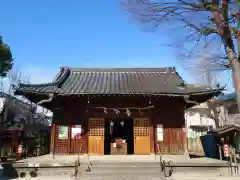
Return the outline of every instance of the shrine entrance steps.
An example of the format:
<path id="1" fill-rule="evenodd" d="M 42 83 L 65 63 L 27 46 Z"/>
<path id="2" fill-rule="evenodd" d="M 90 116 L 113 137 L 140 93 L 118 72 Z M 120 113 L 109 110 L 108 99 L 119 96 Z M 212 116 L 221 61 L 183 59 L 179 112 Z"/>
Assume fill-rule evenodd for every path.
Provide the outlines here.
<path id="1" fill-rule="evenodd" d="M 53 155 L 44 155 L 46 156 L 41 156 L 27 159 L 11 163 L 2 164 L 3 168 L 3 175 L 10 178 L 22 176 L 26 177 L 33 176 L 31 177 L 38 176 L 67 176 L 86 177 L 119 176 L 129 176 L 150 177 L 154 178 L 159 177 L 164 177 L 164 174 L 161 169 L 160 161 L 160 157 L 157 155 L 145 155 L 141 156 L 135 155 L 123 155 L 93 156 L 83 155 L 79 156 L 75 155 L 66 155 L 64 156 L 58 155 L 53 159 Z M 170 163 L 173 168 L 173 174 L 178 173 L 196 173 L 203 174 L 209 171 L 211 175 L 222 176 L 229 175 L 230 173 L 229 166 L 226 162 L 218 160 L 203 158 L 189 160 L 186 156 L 170 155 L 161 156 L 165 161 Z"/>

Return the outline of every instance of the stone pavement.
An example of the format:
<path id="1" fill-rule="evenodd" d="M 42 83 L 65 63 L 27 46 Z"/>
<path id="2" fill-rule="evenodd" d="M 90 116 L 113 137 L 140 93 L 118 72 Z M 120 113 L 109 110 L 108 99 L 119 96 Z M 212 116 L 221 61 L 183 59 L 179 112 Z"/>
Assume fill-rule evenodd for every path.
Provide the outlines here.
<path id="1" fill-rule="evenodd" d="M 122 174 L 117 175 L 113 172 L 114 175 L 110 174 L 98 174 L 104 170 L 113 171 L 106 165 L 117 163 L 118 166 L 125 166 L 125 164 L 134 163 L 144 162 L 152 164 L 158 164 L 160 160 L 159 155 L 124 155 L 102 156 L 96 156 L 80 155 L 80 162 L 87 162 L 91 161 L 93 165 L 93 174 L 83 174 L 78 178 L 71 178 L 68 176 L 44 176 L 33 178 L 21 178 L 22 180 L 26 179 L 45 180 L 55 179 L 62 180 L 70 179 L 93 180 L 144 180 L 204 180 L 213 180 L 217 179 L 222 180 L 240 179 L 240 176 L 236 177 L 230 176 L 225 171 L 228 170 L 226 162 L 214 159 L 204 158 L 188 159 L 188 156 L 180 155 L 164 155 L 163 159 L 167 161 L 172 161 L 172 165 L 181 165 L 184 167 L 177 167 L 177 171 L 173 173 L 172 177 L 166 178 L 159 175 L 146 175 L 142 173 Z M 54 166 L 60 166 L 63 164 L 74 164 L 78 157 L 77 155 L 57 155 L 54 160 L 52 155 L 45 155 L 43 156 L 35 157 L 22 160 L 17 162 L 18 165 L 27 164 L 32 165 L 37 163 L 40 168 L 42 164 L 48 164 Z M 225 173 L 221 173 L 218 169 L 215 169 L 219 167 L 223 167 Z M 98 169 L 99 172 L 95 173 Z M 99 168 L 97 164 L 100 164 Z M 140 172 L 144 172 L 142 169 Z M 5 180 L 10 180 L 8 179 L 2 179 Z M 193 166 L 195 168 L 190 168 Z"/>
<path id="2" fill-rule="evenodd" d="M 188 176 L 181 174 L 176 174 L 171 177 L 167 178 L 161 177 L 154 177 L 144 176 L 138 177 L 137 175 L 135 176 L 107 176 L 103 177 L 99 176 L 93 177 L 81 177 L 77 178 L 63 177 L 45 177 L 27 178 L 19 178 L 19 180 L 56 180 L 54 179 L 59 180 L 238 180 L 240 179 L 239 177 L 231 176 L 225 177 L 217 176 L 219 177 L 207 176 L 198 176 L 188 175 Z M 0 180 L 10 180 L 8 179 L 1 179 L 0 177 Z"/>
<path id="3" fill-rule="evenodd" d="M 112 155 L 96 156 L 92 156 L 84 154 L 79 156 L 80 160 L 80 162 L 89 162 L 87 161 L 96 162 L 100 162 L 98 161 L 105 162 L 155 162 L 159 162 L 160 160 L 160 156 L 158 155 Z M 60 163 L 67 164 L 74 164 L 74 162 L 78 159 L 78 155 L 56 155 L 54 160 L 52 154 L 48 154 L 48 155 L 39 156 L 37 157 L 33 157 L 25 159 L 18 161 L 20 163 L 29 163 L 33 164 L 35 163 L 42 164 L 40 163 L 57 164 L 62 164 Z M 221 164 L 226 164 L 226 162 L 214 159 L 206 158 L 199 158 L 189 159 L 188 156 L 184 155 L 162 155 L 162 158 L 167 161 L 171 161 L 175 163 L 186 164 L 190 163 L 193 164 L 214 164 L 212 165 Z"/>

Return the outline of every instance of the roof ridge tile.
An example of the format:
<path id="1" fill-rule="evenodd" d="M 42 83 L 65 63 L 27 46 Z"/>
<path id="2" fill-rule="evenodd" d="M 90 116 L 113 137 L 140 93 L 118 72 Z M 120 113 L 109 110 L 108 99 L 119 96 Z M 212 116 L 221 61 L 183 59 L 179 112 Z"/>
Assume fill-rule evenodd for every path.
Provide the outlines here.
<path id="1" fill-rule="evenodd" d="M 65 67 L 61 67 L 63 68 L 67 68 L 71 70 L 73 72 L 117 72 L 115 73 L 124 72 L 130 72 L 128 73 L 135 72 L 148 72 L 150 73 L 155 72 L 166 73 L 168 71 L 172 73 L 176 72 L 175 67 L 171 67 L 155 68 L 143 68 L 139 67 L 133 68 L 75 68 Z"/>

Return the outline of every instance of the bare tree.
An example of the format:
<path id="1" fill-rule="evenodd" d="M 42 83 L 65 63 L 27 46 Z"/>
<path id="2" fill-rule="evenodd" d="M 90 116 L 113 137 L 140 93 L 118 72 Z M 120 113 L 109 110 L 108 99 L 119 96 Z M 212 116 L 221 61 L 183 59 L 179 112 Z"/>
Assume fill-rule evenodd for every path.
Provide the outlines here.
<path id="1" fill-rule="evenodd" d="M 15 88 L 18 87 L 19 83 L 21 83 L 26 82 L 27 78 L 23 77 L 20 70 L 17 68 L 13 69 L 6 75 L 6 77 L 1 77 L 1 89 L 0 93 L 4 100 L 4 105 L 3 110 L 4 110 L 3 114 L 3 118 L 1 122 L 1 124 L 14 124 L 14 119 L 10 118 L 9 120 L 9 117 L 13 117 L 14 116 L 20 111 L 21 111 L 21 106 L 18 106 L 18 104 L 16 102 L 19 100 L 24 102 L 25 103 L 29 104 L 29 111 L 33 111 L 32 107 L 30 102 L 23 98 L 18 98 L 15 96 L 14 95 Z M 30 117 L 31 119 L 31 112 L 27 113 L 29 114 L 28 121 Z"/>
<path id="2" fill-rule="evenodd" d="M 31 128 L 32 131 L 38 131 L 34 127 L 39 127 L 39 123 L 41 123 L 45 121 L 45 117 L 47 112 L 43 112 L 43 115 L 40 116 L 36 113 L 37 105 L 32 105 L 34 104 L 25 98 L 21 97 L 19 97 L 14 95 L 15 90 L 19 85 L 21 83 L 29 83 L 29 79 L 28 77 L 24 77 L 21 72 L 18 68 L 14 68 L 8 73 L 6 77 L 1 79 L 1 96 L 4 101 L 2 110 L 2 114 L 0 123 L 0 127 L 3 131 L 9 128 Z M 39 134 L 40 133 L 36 133 L 38 138 L 36 138 L 37 154 L 40 152 L 41 146 L 41 138 Z M 28 145 L 26 142 L 25 147 L 25 153 L 27 153 Z M 3 150 L 1 147 L 1 154 L 3 154 Z M 37 123 L 36 124 L 38 125 L 32 126 L 30 125 Z"/>
<path id="3" fill-rule="evenodd" d="M 197 84 L 202 86 L 214 88 L 220 86 L 219 84 L 221 81 L 221 71 L 213 71 L 211 65 L 211 61 L 208 60 L 213 58 L 215 58 L 203 51 L 201 54 L 205 54 L 200 57 L 202 58 L 196 58 L 195 60 L 195 64 L 196 62 L 197 66 L 189 68 L 189 66 L 185 67 L 195 78 Z M 214 120 L 216 127 L 219 127 L 220 124 L 219 119 L 219 113 L 220 113 L 217 105 L 214 101 L 214 98 L 210 99 L 204 103 L 204 109 L 203 113 L 205 116 Z"/>
<path id="4" fill-rule="evenodd" d="M 221 48 L 224 52 L 224 56 L 221 58 L 215 58 L 212 60 L 212 64 L 217 64 L 222 66 L 231 68 L 237 97 L 238 106 L 240 110 L 240 32 L 239 28 L 240 16 L 239 6 L 238 0 L 170 0 L 120 0 L 122 7 L 133 14 L 137 21 L 152 28 L 162 30 L 168 28 L 172 28 L 173 32 L 170 36 L 174 38 L 174 34 L 178 33 L 181 40 L 176 43 L 178 47 L 187 47 L 184 49 L 188 52 L 188 56 L 191 56 L 198 45 L 204 44 L 204 48 L 206 48 L 213 54 L 217 55 Z M 212 52 L 211 45 L 213 42 L 216 47 L 216 43 L 220 43 L 218 52 Z M 183 58 L 182 61 L 186 61 L 187 58 Z M 167 33 L 171 32 L 169 29 Z M 177 39 L 176 35 L 174 39 Z"/>

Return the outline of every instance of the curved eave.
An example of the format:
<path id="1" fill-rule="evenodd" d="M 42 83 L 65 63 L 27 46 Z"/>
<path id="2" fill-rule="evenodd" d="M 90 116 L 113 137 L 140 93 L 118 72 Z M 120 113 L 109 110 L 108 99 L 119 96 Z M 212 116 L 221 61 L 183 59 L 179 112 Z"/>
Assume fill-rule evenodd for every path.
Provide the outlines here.
<path id="1" fill-rule="evenodd" d="M 215 93 L 213 94 L 217 93 L 217 96 L 221 94 L 223 90 L 224 91 L 225 90 L 225 86 L 223 87 L 212 89 L 204 89 L 190 93 L 192 95 L 200 95 L 204 94 Z"/>
<path id="2" fill-rule="evenodd" d="M 57 76 L 56 76 L 54 81 L 49 83 L 35 84 L 28 84 L 20 83 L 18 88 L 17 91 L 26 91 L 40 93 L 48 93 L 44 91 L 46 87 L 47 88 L 53 88 L 58 89 L 56 88 L 61 88 L 61 87 L 68 78 L 70 75 L 70 69 L 66 68 L 61 68 L 61 69 Z"/>
<path id="3" fill-rule="evenodd" d="M 17 95 L 33 94 L 40 95 L 48 95 L 53 93 L 56 94 L 59 92 L 59 88 L 58 88 L 55 86 L 45 86 L 47 87 L 42 87 L 35 89 L 37 88 L 19 88 L 15 90 L 14 94 Z"/>
<path id="4" fill-rule="evenodd" d="M 234 93 L 231 93 L 227 94 L 221 95 L 217 97 L 214 99 L 214 103 L 218 104 L 219 105 L 225 105 L 229 106 L 230 105 L 235 104 L 237 103 L 236 98 L 236 94 Z"/>
<path id="5" fill-rule="evenodd" d="M 229 101 L 227 100 L 231 101 L 235 101 L 236 99 L 236 93 L 234 92 L 235 93 L 224 94 L 217 97 L 216 100 L 221 101 Z"/>
<path id="6" fill-rule="evenodd" d="M 51 93 L 59 93 L 61 87 L 68 78 L 69 77 L 71 72 L 70 71 L 68 68 L 61 68 L 60 72 L 58 74 L 55 78 L 53 82 L 48 83 L 36 84 L 24 84 L 22 83 L 18 85 L 20 86 L 16 89 L 15 94 L 18 95 L 22 95 L 28 93 L 40 94 L 45 95 Z"/>
<path id="7" fill-rule="evenodd" d="M 32 87 L 26 88 L 20 88 L 15 91 L 16 96 L 17 95 L 20 95 L 28 93 L 35 94 L 41 94 L 46 95 L 50 93 L 54 93 L 59 95 L 60 96 L 82 96 L 86 95 L 93 96 L 115 96 L 117 95 L 122 96 L 120 95 L 129 96 L 135 95 L 152 96 L 200 96 L 208 94 L 214 94 L 213 96 L 219 95 L 223 89 L 202 90 L 200 91 L 186 91 L 174 93 L 175 92 L 143 92 L 123 93 L 63 93 L 61 92 L 61 88 L 59 88 L 55 86 L 49 86 L 42 86 L 38 88 L 37 89 Z"/>
<path id="8" fill-rule="evenodd" d="M 15 89 L 14 95 L 20 95 L 25 96 L 27 94 L 34 94 L 43 95 L 47 95 L 50 93 L 44 92 L 36 92 L 28 90 L 17 89 L 16 91 Z"/>
<path id="9" fill-rule="evenodd" d="M 207 101 L 212 98 L 221 94 L 224 89 L 222 88 L 218 89 L 215 89 L 210 91 L 206 91 L 195 93 L 190 94 L 189 98 L 188 99 L 193 102 L 196 102 L 194 103 L 190 103 L 186 102 L 186 107 L 187 109 L 192 107 L 196 105 Z"/>
<path id="10" fill-rule="evenodd" d="M 156 96 L 154 97 L 167 96 L 176 97 L 184 99 L 185 99 L 187 96 L 188 100 L 192 101 L 191 103 L 187 102 L 186 103 L 186 109 L 190 108 L 194 106 L 198 103 L 202 103 L 218 95 L 222 92 L 222 89 L 216 89 L 214 90 L 208 90 L 196 92 L 190 92 L 183 94 L 162 93 L 154 94 L 150 94 L 144 93 L 146 94 L 141 93 L 135 94 L 78 94 L 74 94 L 74 96 L 82 96 L 86 95 L 93 96 L 136 96 Z M 49 93 L 44 92 L 40 92 L 24 91 L 18 90 L 14 93 L 17 95 L 22 95 L 31 101 L 35 103 L 36 103 L 44 99 L 48 99 L 49 97 Z M 49 104 L 42 104 L 42 106 L 46 108 L 51 110 L 53 107 L 52 108 L 52 103 L 47 103 Z M 58 96 L 61 94 L 55 94 Z"/>
<path id="11" fill-rule="evenodd" d="M 49 99 L 49 93 L 35 93 L 29 92 L 15 91 L 15 95 L 19 95 L 22 96 L 31 101 L 31 102 L 36 104 L 42 100 L 47 99 Z M 49 103 L 42 103 L 41 106 L 47 109 L 52 110 L 52 102 L 47 102 Z"/>

